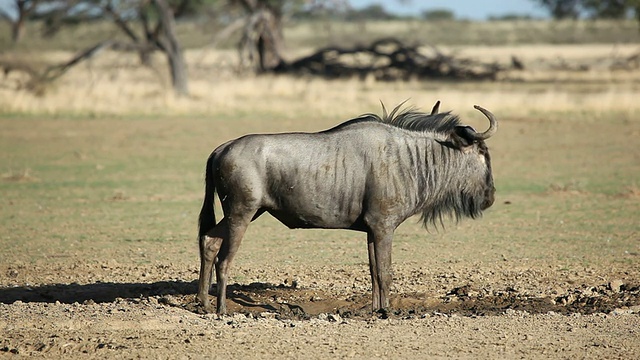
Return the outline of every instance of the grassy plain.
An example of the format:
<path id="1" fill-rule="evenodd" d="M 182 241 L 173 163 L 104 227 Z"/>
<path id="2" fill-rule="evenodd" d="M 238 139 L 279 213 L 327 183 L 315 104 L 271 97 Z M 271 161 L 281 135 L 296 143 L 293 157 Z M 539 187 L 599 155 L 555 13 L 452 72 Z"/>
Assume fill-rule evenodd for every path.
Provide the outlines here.
<path id="1" fill-rule="evenodd" d="M 354 80 L 328 81 L 304 78 L 236 76 L 233 51 L 193 49 L 187 51 L 192 97 L 179 99 L 172 97 L 161 56 L 153 68 L 140 68 L 134 55 L 106 53 L 72 70 L 41 96 L 20 88 L 25 79 L 13 73 L 0 80 L 0 301 L 8 303 L 43 292 L 52 304 L 44 312 L 37 301 L 0 306 L 0 313 L 9 315 L 3 325 L 15 331 L 3 341 L 4 347 L 32 355 L 51 348 L 51 355 L 95 353 L 118 342 L 139 356 L 169 355 L 157 352 L 158 332 L 195 358 L 211 346 L 243 356 L 243 346 L 225 346 L 236 342 L 237 328 L 176 308 L 140 308 L 157 294 L 146 288 L 183 286 L 180 301 L 189 302 L 198 268 L 196 222 L 202 196 L 204 163 L 211 150 L 225 141 L 247 133 L 321 130 L 366 112 L 380 112 L 380 100 L 390 107 L 404 100 L 427 111 L 439 98 L 443 110 L 452 110 L 477 129 L 484 129 L 487 121 L 471 107 L 478 103 L 498 115 L 500 130 L 489 141 L 497 190 L 496 204 L 481 219 L 425 231 L 414 218 L 399 227 L 394 242 L 395 294 L 414 292 L 444 296 L 454 288 L 468 283 L 480 294 L 485 288 L 553 299 L 579 288 L 593 288 L 621 280 L 621 296 L 636 296 L 640 279 L 637 264 L 640 254 L 640 153 L 636 140 L 640 134 L 639 70 L 609 71 L 608 61 L 638 52 L 637 45 L 601 44 L 571 45 L 452 46 L 445 49 L 505 63 L 514 53 L 531 66 L 527 71 L 508 73 L 499 82 L 430 82 L 386 83 Z M 429 353 L 410 335 L 416 333 L 437 340 L 430 354 L 456 358 L 474 349 L 484 357 L 512 357 L 509 348 L 544 357 L 545 350 L 570 356 L 626 356 L 638 350 L 632 331 L 637 316 L 607 320 L 586 318 L 583 331 L 575 317 L 555 319 L 542 316 L 532 320 L 536 329 L 524 327 L 518 317 L 469 318 L 444 324 L 437 319 L 391 323 L 356 323 L 340 329 L 304 324 L 315 331 L 313 337 L 289 334 L 310 357 L 326 357 L 324 339 L 343 345 L 333 348 L 339 357 L 361 350 L 364 358 L 376 347 L 360 337 L 378 331 L 407 338 L 392 341 L 398 354 L 419 356 Z M 266 215 L 250 226 L 232 272 L 232 283 L 280 283 L 296 277 L 303 288 L 322 289 L 335 298 L 369 291 L 364 235 L 348 231 L 290 230 Z M 262 354 L 282 354 L 283 336 L 270 332 L 279 325 L 252 330 L 254 344 L 263 344 Z M 548 62 L 559 57 L 591 64 L 590 71 L 551 71 Z M 39 60 L 56 63 L 72 53 L 51 51 L 40 55 Z M 105 281 L 118 297 L 128 297 L 127 303 L 99 294 Z M 76 285 L 89 292 L 88 298 L 107 305 L 80 304 L 88 295 L 75 295 Z M 450 335 L 463 333 L 462 348 L 451 347 Z M 60 337 L 62 343 L 37 344 L 50 333 Z M 516 334 L 540 337 L 542 343 L 524 342 Z M 113 323 L 112 310 L 130 317 Z M 149 312 L 169 325 L 151 323 Z M 370 347 L 343 343 L 351 338 Z M 203 335 L 186 328 L 196 323 Z M 578 332 L 565 333 L 566 322 Z M 49 288 L 65 290 L 51 296 Z M 324 345 L 308 347 L 320 338 Z M 20 51 L 2 56 L 24 56 Z M 508 327 L 510 338 L 500 332 Z M 189 333 L 189 343 L 180 339 Z"/>
<path id="2" fill-rule="evenodd" d="M 550 22 L 545 20 L 525 20 L 481 22 L 467 21 L 432 21 L 410 20 L 384 21 L 338 21 L 330 20 L 296 21 L 287 21 L 284 32 L 288 49 L 314 48 L 338 44 L 346 46 L 361 43 L 368 43 L 377 38 L 393 36 L 409 43 L 430 44 L 438 46 L 482 45 L 489 46 L 504 46 L 542 44 L 582 44 L 605 43 L 636 44 L 640 38 L 637 21 L 633 20 L 622 21 L 618 20 L 566 21 Z M 16 45 L 11 44 L 9 26 L 6 22 L 0 22 L 0 49 L 27 50 L 55 50 L 76 51 L 94 45 L 97 40 L 112 39 L 127 40 L 120 30 L 113 23 L 106 21 L 64 27 L 53 37 L 41 37 L 43 26 L 37 22 L 27 23 L 24 41 Z M 188 49 L 197 49 L 211 45 L 217 32 L 223 25 L 203 19 L 199 21 L 185 21 L 177 23 L 177 34 L 182 46 Z M 234 49 L 240 34 L 234 34 L 227 39 L 219 42 L 218 45 L 228 49 Z M 135 27 L 134 31 L 141 30 Z"/>
<path id="3" fill-rule="evenodd" d="M 401 229 L 397 243 L 408 251 L 398 252 L 399 262 L 404 256 L 436 253 L 443 258 L 508 257 L 544 258 L 550 256 L 567 261 L 630 261 L 637 254 L 638 182 L 640 153 L 630 140 L 639 133 L 636 72 L 612 74 L 600 69 L 586 74 L 568 74 L 569 81 L 553 80 L 557 73 L 539 71 L 540 80 L 469 83 L 424 82 L 390 83 L 351 80 L 327 82 L 322 80 L 270 77 L 233 77 L 219 74 L 206 77 L 206 71 L 193 65 L 192 97 L 176 100 L 151 70 L 134 67 L 135 57 L 107 55 L 86 67 L 76 68 L 43 98 L 24 91 L 2 90 L 2 169 L 3 256 L 13 259 L 51 261 L 48 256 L 102 258 L 111 251 L 146 254 L 137 261 L 169 260 L 195 264 L 194 228 L 201 195 L 203 163 L 210 151 L 220 143 L 249 132 L 318 131 L 365 112 L 379 112 L 380 99 L 390 106 L 403 100 L 427 110 L 437 98 L 478 129 L 486 125 L 470 106 L 477 103 L 494 111 L 500 118 L 500 133 L 491 142 L 499 200 L 483 221 L 451 225 L 446 231 L 428 236 L 413 221 Z M 316 231 L 290 231 L 266 218 L 253 225 L 238 261 L 264 261 L 264 251 L 285 261 L 303 262 L 332 260 L 340 263 L 365 262 L 359 234 Z M 193 64 L 200 55 L 212 67 L 227 53 L 188 53 Z M 611 47 L 590 45 L 583 49 L 585 54 L 606 54 Z M 509 52 L 506 48 L 494 48 L 494 57 Z M 328 254 L 306 259 L 304 253 Z M 460 243 L 470 250 L 465 256 Z M 562 46 L 552 50 L 562 54 Z M 162 252 L 152 250 L 160 244 Z M 269 240 L 252 239 L 258 235 Z"/>

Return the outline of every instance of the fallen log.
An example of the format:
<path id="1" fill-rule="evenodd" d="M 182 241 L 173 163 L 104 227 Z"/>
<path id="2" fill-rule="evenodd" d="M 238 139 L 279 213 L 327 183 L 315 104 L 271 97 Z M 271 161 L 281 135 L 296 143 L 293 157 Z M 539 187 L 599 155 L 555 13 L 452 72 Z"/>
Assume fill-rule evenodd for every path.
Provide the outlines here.
<path id="1" fill-rule="evenodd" d="M 419 46 L 409 46 L 394 38 L 387 38 L 375 41 L 368 46 L 355 46 L 351 48 L 334 46 L 321 49 L 308 56 L 289 62 L 282 62 L 273 71 L 277 73 L 318 76 L 331 79 L 355 77 L 364 78 L 371 76 L 378 80 L 385 81 L 391 81 L 428 78 L 433 79 L 474 80 L 495 80 L 499 72 L 505 69 L 497 63 L 486 63 L 467 58 L 460 58 L 444 54 L 432 46 L 434 55 L 428 56 L 419 51 Z"/>

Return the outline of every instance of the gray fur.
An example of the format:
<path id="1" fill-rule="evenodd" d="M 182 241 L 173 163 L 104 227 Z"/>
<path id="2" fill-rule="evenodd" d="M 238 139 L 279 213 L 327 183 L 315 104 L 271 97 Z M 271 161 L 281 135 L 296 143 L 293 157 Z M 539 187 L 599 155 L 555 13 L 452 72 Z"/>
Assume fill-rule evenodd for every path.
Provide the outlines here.
<path id="1" fill-rule="evenodd" d="M 391 113 L 382 117 L 369 113 L 322 132 L 248 135 L 221 145 L 210 156 L 207 163 L 205 198 L 200 216 L 200 243 L 202 263 L 198 298 L 207 308 L 209 304 L 207 295 L 212 266 L 204 258 L 215 258 L 217 252 L 216 272 L 218 279 L 218 312 L 225 312 L 226 270 L 233 257 L 248 223 L 266 211 L 291 228 L 321 228 L 358 230 L 368 233 L 370 267 L 373 285 L 373 310 L 388 307 L 388 288 L 390 283 L 391 241 L 394 229 L 410 216 L 420 214 L 424 225 L 442 223 L 444 217 L 450 216 L 457 220 L 464 217 L 476 218 L 493 203 L 494 190 L 489 153 L 483 140 L 473 139 L 475 132 L 461 125 L 458 117 L 449 113 L 428 114 L 412 109 L 402 111 L 397 106 Z M 217 226 L 213 210 L 213 190 L 218 191 L 225 217 Z"/>

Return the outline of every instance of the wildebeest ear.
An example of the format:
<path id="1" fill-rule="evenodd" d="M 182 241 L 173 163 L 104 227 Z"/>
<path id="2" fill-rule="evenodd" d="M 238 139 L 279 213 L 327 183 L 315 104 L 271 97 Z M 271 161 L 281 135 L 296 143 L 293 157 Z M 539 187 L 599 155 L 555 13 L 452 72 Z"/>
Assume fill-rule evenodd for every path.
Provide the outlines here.
<path id="1" fill-rule="evenodd" d="M 464 151 L 470 150 L 468 148 L 473 145 L 475 139 L 474 136 L 476 133 L 472 127 L 468 126 L 456 126 L 450 136 L 450 140 L 453 146 Z"/>

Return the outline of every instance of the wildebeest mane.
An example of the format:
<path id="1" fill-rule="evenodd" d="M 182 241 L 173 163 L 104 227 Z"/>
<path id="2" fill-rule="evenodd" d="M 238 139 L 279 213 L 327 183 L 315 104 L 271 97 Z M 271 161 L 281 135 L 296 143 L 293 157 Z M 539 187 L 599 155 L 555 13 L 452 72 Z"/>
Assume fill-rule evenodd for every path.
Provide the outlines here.
<path id="1" fill-rule="evenodd" d="M 355 119 L 349 121 L 344 124 L 363 121 L 375 121 L 387 124 L 396 127 L 412 131 L 425 132 L 448 133 L 461 124 L 459 117 L 448 112 L 433 114 L 422 112 L 413 107 L 402 109 L 403 102 L 397 106 L 388 114 L 383 104 L 383 116 L 381 117 L 372 113 L 365 114 Z"/>
<path id="2" fill-rule="evenodd" d="M 453 192 L 448 191 L 448 180 L 465 176 L 464 170 L 452 164 L 460 159 L 445 147 L 430 147 L 428 153 L 432 155 L 424 159 L 424 163 L 413 165 L 421 168 L 417 173 L 424 177 L 420 180 L 422 189 L 428 183 L 430 187 L 424 206 L 421 210 L 421 221 L 426 229 L 444 227 L 444 218 L 451 218 L 457 222 L 464 217 L 476 218 L 481 216 L 483 196 L 483 192 L 465 190 Z M 329 132 L 347 127 L 355 124 L 369 122 L 376 122 L 403 129 L 423 133 L 450 134 L 456 127 L 462 125 L 460 118 L 448 112 L 433 114 L 423 112 L 418 110 L 414 107 L 402 108 L 403 102 L 388 113 L 383 103 L 383 115 L 368 113 L 347 121 L 327 130 Z"/>
<path id="3" fill-rule="evenodd" d="M 422 112 L 413 107 L 402 109 L 404 103 L 400 103 L 388 115 L 383 103 L 383 117 L 372 114 L 366 115 L 373 120 L 411 131 L 447 134 L 452 132 L 456 126 L 461 126 L 461 121 L 459 117 L 448 112 L 432 114 Z M 445 194 L 437 190 L 431 196 L 439 197 L 437 206 L 426 206 L 422 209 L 421 220 L 425 228 L 429 228 L 431 223 L 436 229 L 440 226 L 444 227 L 444 217 L 452 218 L 457 222 L 464 216 L 476 218 L 482 215 L 480 204 L 483 200 L 480 193 L 472 191 L 453 192 Z M 426 176 L 425 181 L 430 183 L 437 189 L 442 186 L 446 187 L 439 175 L 438 169 L 444 168 L 434 164 L 435 160 L 445 164 L 454 161 L 449 152 L 436 151 L 432 149 L 434 156 L 426 167 L 428 169 L 422 173 Z M 445 165 L 444 169 L 450 166 Z"/>
<path id="4" fill-rule="evenodd" d="M 477 218 L 482 215 L 480 204 L 483 200 L 477 192 L 476 194 L 460 192 L 448 194 L 441 199 L 438 206 L 427 206 L 423 208 L 420 216 L 420 220 L 423 224 L 424 228 L 428 229 L 432 226 L 436 229 L 445 227 L 444 219 L 447 218 L 453 219 L 456 223 L 464 217 Z"/>
<path id="5" fill-rule="evenodd" d="M 457 221 L 464 217 L 478 218 L 481 214 L 480 205 L 482 201 L 482 193 L 471 191 L 449 192 L 444 190 L 448 188 L 447 181 L 450 177 L 459 177 L 466 176 L 463 172 L 459 174 L 449 174 L 444 177 L 445 170 L 456 172 L 461 170 L 449 163 L 458 160 L 452 153 L 436 146 L 427 152 L 432 155 L 425 159 L 424 164 L 418 164 L 419 167 L 424 167 L 418 173 L 425 177 L 420 180 L 423 188 L 426 184 L 430 184 L 431 189 L 421 212 L 421 221 L 426 229 L 444 227 L 444 218 L 451 218 Z M 428 132 L 440 134 L 450 134 L 456 126 L 462 125 L 459 117 L 448 112 L 433 114 L 422 112 L 413 107 L 402 108 L 404 103 L 400 103 L 389 114 L 383 104 L 383 116 L 371 113 L 367 113 L 338 125 L 328 131 L 337 130 L 355 124 L 365 122 L 377 122 L 410 131 L 421 132 Z"/>

